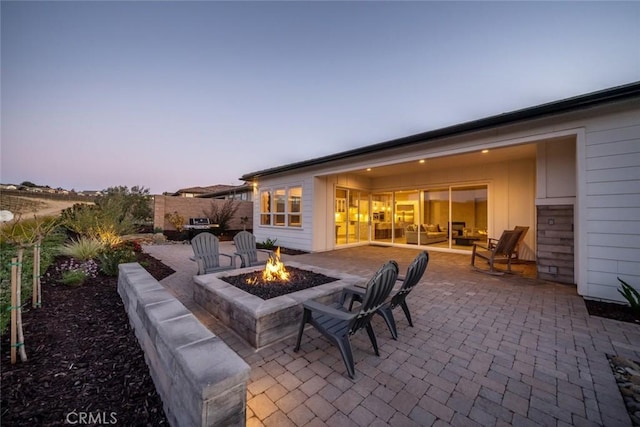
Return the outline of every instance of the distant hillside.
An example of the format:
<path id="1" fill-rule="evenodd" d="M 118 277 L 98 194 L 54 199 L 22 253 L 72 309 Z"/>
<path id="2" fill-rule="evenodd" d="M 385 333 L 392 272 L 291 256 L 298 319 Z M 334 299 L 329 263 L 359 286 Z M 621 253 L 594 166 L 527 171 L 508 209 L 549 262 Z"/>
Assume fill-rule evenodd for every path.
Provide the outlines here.
<path id="1" fill-rule="evenodd" d="M 21 215 L 24 217 L 31 217 L 35 215 L 40 217 L 45 216 L 55 216 L 59 215 L 61 211 L 79 202 L 79 200 L 54 200 L 51 198 L 46 198 L 31 196 L 29 197 L 10 195 L 3 192 L 0 196 L 0 210 L 9 210 L 15 215 Z M 85 198 L 80 200 L 85 203 L 93 203 Z"/>

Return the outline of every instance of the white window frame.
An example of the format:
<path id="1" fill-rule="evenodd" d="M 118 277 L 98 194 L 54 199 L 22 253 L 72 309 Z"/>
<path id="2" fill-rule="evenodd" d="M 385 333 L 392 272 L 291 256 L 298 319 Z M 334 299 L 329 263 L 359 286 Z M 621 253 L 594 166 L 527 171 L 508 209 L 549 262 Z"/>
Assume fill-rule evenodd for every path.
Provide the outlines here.
<path id="1" fill-rule="evenodd" d="M 295 185 L 281 186 L 275 186 L 268 188 L 262 188 L 259 192 L 260 200 L 259 204 L 260 216 L 260 227 L 269 227 L 302 229 L 303 211 L 302 207 L 303 187 L 300 183 Z M 299 211 L 295 212 L 291 210 L 292 204 L 292 197 L 299 197 Z M 265 212 L 263 204 L 263 194 L 268 194 L 270 204 Z M 299 188 L 299 195 L 292 195 L 291 191 Z M 295 223 L 291 221 L 293 217 L 298 217 L 299 221 Z M 279 206 L 278 200 L 283 200 L 284 206 Z M 269 223 L 263 223 L 265 218 L 269 219 Z"/>

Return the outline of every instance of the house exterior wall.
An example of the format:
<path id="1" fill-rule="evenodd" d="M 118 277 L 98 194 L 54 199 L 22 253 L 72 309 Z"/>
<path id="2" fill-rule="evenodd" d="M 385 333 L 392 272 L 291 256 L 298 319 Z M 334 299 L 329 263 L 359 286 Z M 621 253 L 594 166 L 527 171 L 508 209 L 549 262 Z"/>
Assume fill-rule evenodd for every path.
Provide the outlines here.
<path id="1" fill-rule="evenodd" d="M 586 128 L 584 142 L 583 158 L 584 172 L 581 184 L 584 197 L 580 206 L 579 220 L 585 237 L 583 258 L 585 262 L 581 265 L 586 275 L 583 286 L 579 286 L 579 292 L 584 295 L 607 299 L 624 301 L 617 291 L 620 285 L 617 276 L 639 289 L 640 283 L 640 107 L 632 111 L 604 116 L 592 121 Z"/>
<path id="2" fill-rule="evenodd" d="M 516 123 L 399 148 L 334 161 L 261 178 L 258 187 L 271 186 L 294 179 L 304 182 L 303 193 L 305 210 L 303 230 L 293 231 L 271 227 L 267 230 L 254 223 L 256 236 L 278 238 L 278 243 L 300 249 L 318 251 L 333 249 L 333 198 L 336 185 L 380 191 L 384 188 L 410 187 L 425 182 L 462 182 L 466 179 L 488 181 L 490 194 L 489 223 L 494 231 L 512 228 L 516 225 L 532 225 L 525 242 L 535 254 L 536 210 L 539 206 L 574 206 L 574 274 L 578 292 L 582 296 L 625 302 L 618 292 L 618 276 L 637 287 L 640 283 L 640 99 L 624 101 Z M 532 161 L 515 161 L 492 168 L 482 164 L 481 171 L 470 168 L 460 171 L 446 171 L 427 176 L 399 175 L 393 178 L 365 182 L 350 176 L 349 171 L 366 168 L 447 156 L 484 149 L 490 149 L 530 143 L 539 144 L 537 158 Z M 258 218 L 255 208 L 253 217 Z"/>
<path id="3" fill-rule="evenodd" d="M 263 242 L 269 239 L 273 240 L 276 239 L 276 245 L 293 249 L 311 250 L 313 243 L 314 193 L 314 181 L 313 176 L 302 174 L 294 174 L 275 179 L 261 182 L 259 186 L 254 188 L 253 199 L 253 216 L 254 220 L 253 231 L 257 242 Z M 301 227 L 286 227 L 269 225 L 269 226 L 260 225 L 260 192 L 264 190 L 274 190 L 280 188 L 290 188 L 288 187 L 302 186 L 302 223 Z"/>

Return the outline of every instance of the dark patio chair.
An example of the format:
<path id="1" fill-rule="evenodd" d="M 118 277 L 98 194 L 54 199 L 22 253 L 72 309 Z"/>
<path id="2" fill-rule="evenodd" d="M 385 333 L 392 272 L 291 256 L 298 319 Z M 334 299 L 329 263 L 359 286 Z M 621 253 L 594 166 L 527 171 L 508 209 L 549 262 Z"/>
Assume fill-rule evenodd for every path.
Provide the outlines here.
<path id="1" fill-rule="evenodd" d="M 231 269 L 235 269 L 235 257 L 227 254 L 220 253 L 219 248 L 219 239 L 211 233 L 206 232 L 197 234 L 191 241 L 191 245 L 195 255 L 190 258 L 198 264 L 198 275 L 212 273 Z M 222 256 L 229 258 L 229 265 L 222 265 L 220 261 Z"/>
<path id="2" fill-rule="evenodd" d="M 299 351 L 301 340 L 306 324 L 310 324 L 320 331 L 325 337 L 338 347 L 350 378 L 355 379 L 355 366 L 349 337 L 364 328 L 366 330 L 376 355 L 379 356 L 378 346 L 374 331 L 370 323 L 371 318 L 388 297 L 398 276 L 398 264 L 394 261 L 388 261 L 375 273 L 366 286 L 362 302 L 357 311 L 351 312 L 344 305 L 347 297 L 351 295 L 348 289 L 343 290 L 340 302 L 328 306 L 312 300 L 308 300 L 303 303 L 304 310 L 294 351 Z"/>
<path id="3" fill-rule="evenodd" d="M 236 251 L 234 255 L 239 257 L 241 261 L 240 268 L 260 265 L 264 263 L 258 260 L 258 252 L 263 252 L 272 257 L 273 251 L 261 249 L 257 249 L 257 246 L 255 237 L 252 233 L 245 231 L 241 231 L 234 236 L 234 242 L 236 249 Z"/>
<path id="4" fill-rule="evenodd" d="M 399 276 L 397 280 L 402 282 L 400 288 L 392 291 L 390 299 L 379 308 L 376 313 L 383 317 L 388 327 L 393 338 L 397 340 L 398 335 L 395 321 L 392 310 L 399 306 L 401 307 L 410 326 L 413 327 L 411 316 L 406 300 L 408 295 L 423 276 L 428 264 L 429 258 L 428 252 L 422 251 L 416 257 L 409 266 L 405 276 Z M 361 302 L 364 294 L 364 289 L 355 286 L 348 288 L 350 292 L 354 292 L 351 304 L 355 302 Z"/>

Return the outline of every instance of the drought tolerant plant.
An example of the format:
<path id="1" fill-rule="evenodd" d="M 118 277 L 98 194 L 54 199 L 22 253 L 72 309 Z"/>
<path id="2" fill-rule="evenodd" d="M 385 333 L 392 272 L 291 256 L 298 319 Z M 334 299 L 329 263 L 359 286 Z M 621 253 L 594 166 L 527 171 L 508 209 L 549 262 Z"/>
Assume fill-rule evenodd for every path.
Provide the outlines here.
<path id="1" fill-rule="evenodd" d="M 80 237 L 76 239 L 72 239 L 70 242 L 65 243 L 60 249 L 60 254 L 81 260 L 86 261 L 97 257 L 98 255 L 105 247 L 104 243 L 96 239 L 88 237 Z"/>
<path id="2" fill-rule="evenodd" d="M 91 237 L 99 240 L 108 241 L 111 235 L 119 236 L 130 233 L 133 229 L 133 225 L 131 221 L 125 217 L 123 218 L 118 210 L 118 206 L 112 203 L 107 203 L 103 206 L 83 204 L 78 203 L 64 210 L 61 215 L 62 225 L 74 234 L 81 236 Z"/>
<path id="3" fill-rule="evenodd" d="M 618 292 L 627 300 L 634 311 L 640 312 L 640 293 L 630 285 L 623 280 L 618 277 L 617 279 L 621 284 L 622 289 L 618 289 Z"/>
<path id="4" fill-rule="evenodd" d="M 179 232 L 182 232 L 184 228 L 185 222 L 185 218 L 182 216 L 176 211 L 174 212 L 165 214 L 165 218 L 169 223 L 173 225 L 175 229 Z"/>
<path id="5" fill-rule="evenodd" d="M 132 222 L 136 223 L 147 222 L 153 217 L 153 211 L 151 203 L 152 199 L 150 191 L 142 186 L 134 186 L 129 189 L 127 186 L 117 186 L 108 188 L 104 191 L 105 195 L 96 200 L 96 204 L 101 207 L 110 204 L 117 205 L 120 211 L 121 218 L 128 217 Z"/>
<path id="6" fill-rule="evenodd" d="M 277 240 L 277 238 L 275 239 L 267 238 L 264 242 L 258 243 L 257 246 L 262 249 L 267 249 L 271 250 L 275 248 L 275 244 Z"/>
<path id="7" fill-rule="evenodd" d="M 85 283 L 87 279 L 96 277 L 98 272 L 98 265 L 93 259 L 82 262 L 79 262 L 71 257 L 69 260 L 62 263 L 56 267 L 56 272 L 60 277 L 57 281 L 60 283 L 71 286 L 79 286 Z"/>
<path id="8" fill-rule="evenodd" d="M 209 210 L 202 211 L 212 224 L 218 224 L 217 232 L 223 233 L 229 229 L 229 223 L 238 210 L 240 206 L 239 202 L 234 203 L 234 199 L 227 199 L 221 207 L 214 199 Z"/>
<path id="9" fill-rule="evenodd" d="M 105 274 L 111 276 L 118 276 L 118 268 L 119 264 L 133 262 L 136 260 L 136 253 L 141 252 L 141 247 L 136 241 L 127 241 L 113 247 L 108 248 L 98 255 L 98 259 L 100 264 L 100 270 Z"/>

